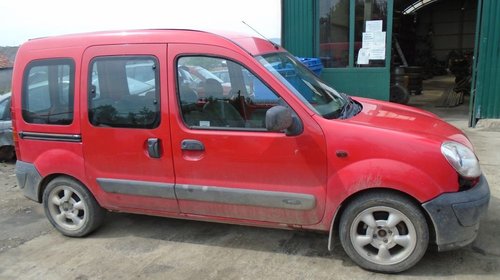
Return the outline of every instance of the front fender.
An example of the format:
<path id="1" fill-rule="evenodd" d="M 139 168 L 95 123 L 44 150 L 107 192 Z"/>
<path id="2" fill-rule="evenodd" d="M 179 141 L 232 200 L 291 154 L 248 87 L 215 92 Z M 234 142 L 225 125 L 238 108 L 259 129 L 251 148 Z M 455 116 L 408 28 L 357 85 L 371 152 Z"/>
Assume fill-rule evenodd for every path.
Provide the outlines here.
<path id="1" fill-rule="evenodd" d="M 346 166 L 330 175 L 328 180 L 327 199 L 327 210 L 325 213 L 325 221 L 330 221 L 329 228 L 329 234 L 328 249 L 332 250 L 333 244 L 332 239 L 333 237 L 335 224 L 338 219 L 338 213 L 345 201 L 360 192 L 370 189 L 389 189 L 398 191 L 407 194 L 422 203 L 436 197 L 446 191 L 440 185 L 427 174 L 421 170 L 404 162 L 388 159 L 371 159 L 356 162 Z"/>
<path id="2" fill-rule="evenodd" d="M 328 178 L 327 193 L 327 205 L 324 222 L 331 227 L 333 224 L 335 216 L 341 205 L 349 198 L 362 191 L 370 189 L 379 189 L 383 188 L 395 190 L 407 194 L 422 203 L 436 197 L 446 190 L 437 183 L 438 182 L 421 170 L 413 166 L 403 162 L 389 159 L 369 159 L 355 162 L 345 166 L 341 169 L 332 171 Z"/>
<path id="3" fill-rule="evenodd" d="M 353 194 L 366 189 L 375 188 L 388 188 L 400 191 L 409 195 L 421 202 L 424 202 L 433 198 L 444 192 L 443 188 L 425 172 L 407 163 L 390 159 L 369 159 L 358 161 L 345 166 L 339 170 L 333 171 L 328 180 L 328 188 L 327 195 L 329 199 L 338 200 L 340 197 L 342 201 Z"/>

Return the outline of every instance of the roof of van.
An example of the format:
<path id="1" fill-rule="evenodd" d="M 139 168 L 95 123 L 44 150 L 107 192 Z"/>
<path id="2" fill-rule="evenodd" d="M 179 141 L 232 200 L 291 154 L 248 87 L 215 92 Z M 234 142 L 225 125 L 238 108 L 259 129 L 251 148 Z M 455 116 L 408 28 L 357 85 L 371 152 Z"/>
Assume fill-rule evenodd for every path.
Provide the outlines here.
<path id="1" fill-rule="evenodd" d="M 262 54 L 282 49 L 271 42 L 263 39 L 244 34 L 227 32 L 221 32 L 213 33 L 205 31 L 181 29 L 147 29 L 143 30 L 134 30 L 106 31 L 65 35 L 32 39 L 22 45 L 26 49 L 38 50 L 55 48 L 84 47 L 95 45 L 117 44 L 176 43 L 203 43 L 235 48 L 235 44 L 252 55 Z"/>

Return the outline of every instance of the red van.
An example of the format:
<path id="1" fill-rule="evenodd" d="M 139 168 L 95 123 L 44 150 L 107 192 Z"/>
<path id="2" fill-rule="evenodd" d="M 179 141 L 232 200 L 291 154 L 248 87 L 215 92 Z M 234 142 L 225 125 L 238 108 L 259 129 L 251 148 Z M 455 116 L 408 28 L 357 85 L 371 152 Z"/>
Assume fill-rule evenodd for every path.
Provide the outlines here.
<path id="1" fill-rule="evenodd" d="M 285 50 L 266 40 L 233 34 L 224 36 L 199 31 L 179 30 L 140 30 L 134 31 L 92 33 L 31 40 L 20 46 L 14 66 L 12 107 L 15 145 L 17 157 L 16 172 L 20 187 L 28 198 L 43 204 L 48 220 L 64 235 L 78 237 L 88 235 L 101 224 L 106 211 L 114 211 L 269 227 L 329 232 L 329 246 L 338 238 L 349 256 L 362 268 L 383 272 L 400 272 L 416 264 L 432 243 L 440 250 L 456 249 L 470 243 L 476 238 L 480 218 L 487 210 L 490 194 L 471 143 L 462 132 L 428 112 L 385 102 L 349 96 L 338 92 L 323 82 Z M 186 68 L 201 67 L 211 72 L 228 71 L 227 93 L 219 80 L 209 78 L 197 84 L 182 70 Z"/>

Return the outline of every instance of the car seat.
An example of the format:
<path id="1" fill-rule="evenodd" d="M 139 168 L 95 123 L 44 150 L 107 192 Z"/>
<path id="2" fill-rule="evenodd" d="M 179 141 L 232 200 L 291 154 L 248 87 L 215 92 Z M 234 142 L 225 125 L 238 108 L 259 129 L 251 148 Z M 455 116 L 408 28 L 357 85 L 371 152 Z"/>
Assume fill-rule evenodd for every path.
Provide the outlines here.
<path id="1" fill-rule="evenodd" d="M 206 113 L 209 118 L 210 126 L 227 127 L 245 127 L 245 122 L 241 115 L 231 103 L 229 103 L 228 99 L 224 98 L 222 85 L 218 81 L 214 79 L 207 79 L 204 84 L 205 95 L 208 99 L 207 104 L 203 107 L 203 112 Z"/>

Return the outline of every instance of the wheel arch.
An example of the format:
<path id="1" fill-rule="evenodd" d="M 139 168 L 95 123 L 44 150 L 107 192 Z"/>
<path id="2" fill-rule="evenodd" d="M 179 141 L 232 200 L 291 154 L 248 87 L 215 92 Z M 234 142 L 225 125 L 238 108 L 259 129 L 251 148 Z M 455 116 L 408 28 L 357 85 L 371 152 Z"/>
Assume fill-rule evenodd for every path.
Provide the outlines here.
<path id="1" fill-rule="evenodd" d="M 96 200 L 99 205 L 101 205 L 100 204 L 96 197 L 91 188 L 90 188 L 79 179 L 73 176 L 67 174 L 61 173 L 54 173 L 44 177 L 40 183 L 39 187 L 38 198 L 38 202 L 41 203 L 43 202 L 43 194 L 48 184 L 56 178 L 65 177 L 75 181 L 81 185 L 83 187 L 89 191 Z"/>
<path id="2" fill-rule="evenodd" d="M 361 195 L 365 195 L 371 193 L 390 193 L 396 195 L 402 196 L 408 199 L 413 202 L 416 207 L 420 209 L 426 220 L 427 225 L 429 230 L 429 240 L 431 243 L 435 242 L 436 238 L 434 225 L 429 215 L 426 210 L 422 207 L 421 203 L 414 197 L 409 194 L 397 189 L 390 188 L 384 187 L 377 187 L 375 188 L 364 189 L 357 192 L 353 193 L 344 199 L 339 205 L 336 210 L 331 223 L 329 232 L 328 245 L 328 250 L 332 251 L 334 246 L 334 242 L 338 242 L 338 234 L 340 219 L 343 213 L 347 207 L 350 203 Z"/>
<path id="3" fill-rule="evenodd" d="M 31 163 L 42 178 L 37 187 L 38 196 L 37 194 L 38 202 L 42 202 L 43 193 L 49 182 L 58 177 L 64 176 L 76 181 L 87 189 L 95 198 L 95 195 L 91 188 L 85 183 L 85 167 L 83 157 L 78 149 L 77 150 L 56 148 L 54 149 L 50 149 L 42 153 Z"/>

